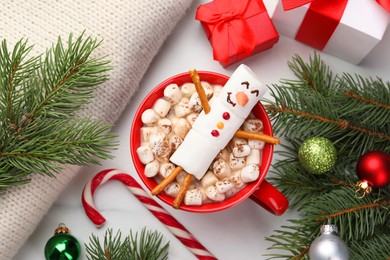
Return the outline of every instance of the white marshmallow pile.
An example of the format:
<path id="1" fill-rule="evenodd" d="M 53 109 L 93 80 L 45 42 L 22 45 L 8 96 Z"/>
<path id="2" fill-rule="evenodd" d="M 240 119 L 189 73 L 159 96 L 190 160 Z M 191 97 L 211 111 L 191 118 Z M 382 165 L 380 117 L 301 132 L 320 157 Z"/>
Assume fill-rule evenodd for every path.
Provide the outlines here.
<path id="1" fill-rule="evenodd" d="M 170 160 L 170 156 L 176 151 L 187 135 L 198 135 L 195 131 L 190 129 L 202 110 L 198 94 L 193 83 L 186 83 L 179 87 L 177 84 L 168 85 L 164 91 L 164 97 L 157 99 L 152 108 L 144 111 L 141 118 L 144 125 L 141 129 L 141 146 L 136 150 L 140 160 L 145 166 L 145 176 L 159 180 L 168 176 L 175 166 Z M 220 202 L 234 195 L 248 183 L 258 179 L 261 163 L 261 158 L 264 142 L 248 139 L 242 139 L 234 137 L 224 149 L 220 150 L 211 165 L 207 165 L 208 171 L 200 180 L 194 178 L 184 198 L 184 205 L 202 205 L 203 203 Z M 240 129 L 253 132 L 262 133 L 263 127 L 263 122 L 250 113 L 248 118 L 244 120 Z M 172 197 L 176 196 L 186 173 L 183 171 L 164 190 L 166 194 Z M 221 92 L 223 86 L 201 82 L 206 94 L 209 99 Z M 202 158 L 190 158 L 195 166 L 202 163 Z M 190 151 L 198 149 L 195 145 Z"/>

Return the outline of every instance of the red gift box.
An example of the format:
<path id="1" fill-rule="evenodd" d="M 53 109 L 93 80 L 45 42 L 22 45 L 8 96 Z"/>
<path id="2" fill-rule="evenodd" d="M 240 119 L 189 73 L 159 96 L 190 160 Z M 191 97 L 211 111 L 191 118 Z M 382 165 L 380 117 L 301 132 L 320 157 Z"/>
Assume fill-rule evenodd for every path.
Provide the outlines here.
<path id="1" fill-rule="evenodd" d="M 215 0 L 215 1 L 199 6 L 196 15 L 196 19 L 200 21 L 205 32 L 212 46 L 214 59 L 219 61 L 225 67 L 250 56 L 270 48 L 279 40 L 279 35 L 272 22 L 262 1 L 263 0 Z"/>

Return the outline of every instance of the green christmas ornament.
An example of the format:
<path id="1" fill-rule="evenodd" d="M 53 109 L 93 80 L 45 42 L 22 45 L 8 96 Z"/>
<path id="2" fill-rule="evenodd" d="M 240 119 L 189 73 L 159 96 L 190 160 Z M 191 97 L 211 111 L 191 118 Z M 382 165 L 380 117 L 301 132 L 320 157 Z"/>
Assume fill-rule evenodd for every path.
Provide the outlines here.
<path id="1" fill-rule="evenodd" d="M 336 161 L 337 157 L 337 152 L 332 142 L 326 138 L 317 136 L 309 138 L 302 143 L 299 149 L 298 153 L 298 157 L 301 164 L 307 171 L 313 174 L 322 174 L 328 171 L 332 168 Z"/>
<path id="2" fill-rule="evenodd" d="M 45 246 L 44 252 L 46 260 L 75 260 L 79 259 L 81 250 L 79 242 L 76 238 L 69 234 L 69 230 L 64 224 L 60 224 L 55 231 L 55 235 L 49 239 Z"/>

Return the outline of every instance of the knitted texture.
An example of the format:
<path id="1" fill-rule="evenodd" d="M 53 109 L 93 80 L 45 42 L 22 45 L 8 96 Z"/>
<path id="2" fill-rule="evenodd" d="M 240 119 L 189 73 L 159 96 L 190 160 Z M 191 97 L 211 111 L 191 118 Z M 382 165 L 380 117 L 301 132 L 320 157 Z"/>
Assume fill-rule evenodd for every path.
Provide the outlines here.
<path id="1" fill-rule="evenodd" d="M 114 69 L 109 72 L 110 79 L 98 89 L 92 102 L 86 105 L 81 113 L 82 116 L 91 116 L 104 122 L 112 123 L 116 121 L 129 100 L 136 90 L 151 61 L 166 38 L 191 4 L 192 0 L 147 0 L 99 1 L 89 0 L 59 1 L 42 0 L 38 1 L 3 1 L 0 13 L 1 20 L 0 35 L 7 40 L 10 49 L 21 38 L 28 39 L 29 43 L 34 46 L 32 54 L 43 53 L 56 42 L 58 36 L 62 36 L 64 42 L 71 32 L 76 37 L 85 31 L 85 35 L 96 37 L 103 40 L 102 44 L 95 52 L 95 56 L 108 56 Z M 31 183 L 27 185 L 10 189 L 0 198 L 0 259 L 11 259 L 33 231 L 40 220 L 49 209 L 61 192 L 81 168 L 74 166 L 65 166 L 65 170 L 55 178 L 37 175 L 32 175 Z"/>

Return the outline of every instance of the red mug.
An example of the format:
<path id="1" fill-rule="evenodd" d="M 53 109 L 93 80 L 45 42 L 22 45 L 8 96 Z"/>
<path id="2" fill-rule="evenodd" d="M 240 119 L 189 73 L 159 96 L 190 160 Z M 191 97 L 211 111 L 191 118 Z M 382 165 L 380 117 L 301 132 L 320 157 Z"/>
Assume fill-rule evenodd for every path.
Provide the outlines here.
<path id="1" fill-rule="evenodd" d="M 199 206 L 189 206 L 182 204 L 179 209 L 191 212 L 203 213 L 219 211 L 229 208 L 243 201 L 249 197 L 258 204 L 270 212 L 276 215 L 282 215 L 288 207 L 288 201 L 282 193 L 264 179 L 269 169 L 273 157 L 274 145 L 266 143 L 262 152 L 262 163 L 260 169 L 260 174 L 257 180 L 247 184 L 237 193 L 221 202 L 210 203 L 206 203 Z M 154 103 L 158 98 L 163 97 L 163 92 L 167 85 L 174 83 L 180 86 L 188 82 L 193 82 L 189 73 L 182 73 L 167 79 L 156 86 L 145 98 L 140 105 L 135 114 L 131 128 L 130 135 L 130 149 L 133 162 L 136 170 L 141 179 L 148 189 L 151 190 L 158 184 L 153 178 L 149 178 L 144 175 L 144 170 L 145 166 L 139 159 L 136 151 L 140 144 L 141 140 L 140 133 L 140 129 L 143 125 L 141 118 L 143 111 L 152 107 Z M 273 135 L 271 123 L 267 114 L 263 106 L 258 102 L 255 106 L 252 111 L 255 116 L 262 120 L 264 126 L 263 133 L 269 135 Z M 201 80 L 206 81 L 212 84 L 218 84 L 224 86 L 230 77 L 225 75 L 213 72 L 203 71 L 198 71 Z M 166 203 L 172 206 L 175 199 L 165 194 L 163 190 L 157 197 Z"/>

